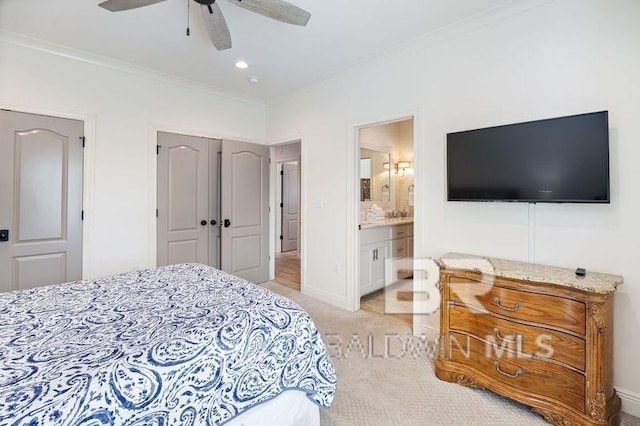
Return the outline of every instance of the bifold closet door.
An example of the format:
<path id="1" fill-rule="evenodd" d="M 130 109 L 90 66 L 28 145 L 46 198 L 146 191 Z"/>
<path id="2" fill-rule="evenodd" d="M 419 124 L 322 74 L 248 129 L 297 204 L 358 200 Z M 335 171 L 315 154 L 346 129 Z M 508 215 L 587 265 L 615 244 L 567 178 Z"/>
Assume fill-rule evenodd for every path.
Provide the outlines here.
<path id="1" fill-rule="evenodd" d="M 158 132 L 157 203 L 157 266 L 193 262 L 219 267 L 219 260 L 218 171 L 218 154 L 220 150 L 220 141 L 211 139 L 163 132 Z"/>
<path id="2" fill-rule="evenodd" d="M 77 280 L 81 279 L 82 251 L 83 126 L 81 121 L 1 110 L 0 115 L 0 291 L 22 289 Z"/>

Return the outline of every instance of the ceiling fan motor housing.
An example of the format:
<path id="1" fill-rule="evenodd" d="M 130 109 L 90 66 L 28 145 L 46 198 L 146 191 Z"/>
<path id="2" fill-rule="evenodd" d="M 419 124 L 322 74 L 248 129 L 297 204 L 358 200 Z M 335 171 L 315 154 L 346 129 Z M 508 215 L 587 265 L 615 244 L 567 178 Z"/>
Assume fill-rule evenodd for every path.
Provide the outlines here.
<path id="1" fill-rule="evenodd" d="M 214 4 L 216 0 L 193 0 L 200 4 L 205 5 L 210 5 Z"/>

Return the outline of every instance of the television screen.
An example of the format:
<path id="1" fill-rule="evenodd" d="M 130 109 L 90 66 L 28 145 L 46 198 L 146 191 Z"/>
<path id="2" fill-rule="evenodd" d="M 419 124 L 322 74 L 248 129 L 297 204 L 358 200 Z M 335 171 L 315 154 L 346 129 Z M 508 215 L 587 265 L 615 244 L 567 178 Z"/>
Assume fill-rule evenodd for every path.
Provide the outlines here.
<path id="1" fill-rule="evenodd" d="M 452 133 L 447 134 L 447 192 L 449 201 L 487 201 L 609 203 L 609 164 L 608 111 L 570 116 Z"/>

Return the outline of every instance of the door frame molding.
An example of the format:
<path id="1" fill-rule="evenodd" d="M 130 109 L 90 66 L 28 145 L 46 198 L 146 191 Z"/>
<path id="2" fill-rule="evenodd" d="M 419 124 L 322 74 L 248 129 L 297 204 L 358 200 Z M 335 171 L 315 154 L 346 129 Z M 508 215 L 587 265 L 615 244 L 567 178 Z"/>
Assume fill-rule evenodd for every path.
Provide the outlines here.
<path id="1" fill-rule="evenodd" d="M 225 139 L 262 145 L 256 142 L 254 138 L 245 136 L 231 135 L 217 132 L 206 129 L 183 126 L 170 123 L 156 122 L 149 122 L 148 131 L 148 168 L 149 172 L 148 179 L 148 216 L 150 219 L 148 223 L 148 231 L 149 239 L 147 251 L 147 255 L 149 267 L 157 267 L 157 221 L 155 215 L 155 211 L 157 207 L 157 158 L 156 149 L 158 132 L 164 132 L 204 138 L 223 140 Z"/>
<path id="2" fill-rule="evenodd" d="M 95 249 L 94 244 L 95 217 L 94 202 L 95 170 L 96 120 L 96 113 L 79 113 L 68 110 L 62 110 L 46 108 L 36 105 L 16 104 L 0 100 L 0 109 L 23 113 L 48 116 L 56 118 L 83 121 L 84 133 L 86 142 L 83 152 L 82 208 L 85 213 L 82 228 L 81 250 L 82 256 L 82 269 L 81 273 L 82 279 L 90 279 L 95 278 L 94 273 L 93 257 Z"/>
<path id="3" fill-rule="evenodd" d="M 389 112 L 381 115 L 348 122 L 347 129 L 348 133 L 347 138 L 347 229 L 353 230 L 346 234 L 346 250 L 347 254 L 346 267 L 347 284 L 346 293 L 347 309 L 354 312 L 360 310 L 360 274 L 359 270 L 360 254 L 360 234 L 358 227 L 360 220 L 360 214 L 359 195 L 360 187 L 358 179 L 359 171 L 360 129 L 388 124 L 413 118 L 414 136 L 414 223 L 414 235 L 422 236 L 424 232 L 423 220 L 419 220 L 424 211 L 423 202 L 424 197 L 418 196 L 423 189 L 422 182 L 425 175 L 422 159 L 426 156 L 424 143 L 420 143 L 423 139 L 423 105 L 418 105 L 413 108 Z M 419 258 L 424 252 L 422 237 L 414 238 L 414 258 Z M 421 320 L 418 316 L 414 316 L 414 330 L 418 330 L 421 326 Z"/>

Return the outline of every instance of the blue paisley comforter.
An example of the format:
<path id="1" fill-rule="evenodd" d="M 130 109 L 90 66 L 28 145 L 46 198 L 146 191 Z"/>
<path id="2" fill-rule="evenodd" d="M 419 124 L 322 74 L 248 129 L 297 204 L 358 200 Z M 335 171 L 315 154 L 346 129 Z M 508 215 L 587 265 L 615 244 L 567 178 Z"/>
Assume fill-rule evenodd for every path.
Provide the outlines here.
<path id="1" fill-rule="evenodd" d="M 333 401 L 336 380 L 335 371 L 318 331 L 308 314 L 296 304 L 265 289 L 218 270 L 200 264 L 183 264 L 124 274 L 91 281 L 84 281 L 0 294 L 0 424 L 55 425 L 94 425 L 115 424 L 138 425 L 181 425 L 222 424 L 255 405 L 271 399 L 287 389 L 303 390 L 318 405 L 328 407 Z"/>

